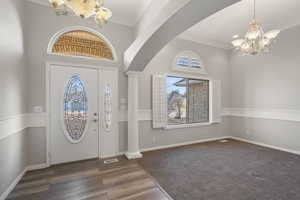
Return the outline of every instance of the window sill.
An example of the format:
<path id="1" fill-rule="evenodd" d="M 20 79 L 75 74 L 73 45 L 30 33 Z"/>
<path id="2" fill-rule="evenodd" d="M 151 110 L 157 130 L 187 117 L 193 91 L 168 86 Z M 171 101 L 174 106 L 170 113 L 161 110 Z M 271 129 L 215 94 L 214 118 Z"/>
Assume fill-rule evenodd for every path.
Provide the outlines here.
<path id="1" fill-rule="evenodd" d="M 207 122 L 205 123 L 200 123 L 188 124 L 172 125 L 168 125 L 165 127 L 163 128 L 167 130 L 174 129 L 190 128 L 195 127 L 208 126 L 216 123 L 208 122 Z"/>

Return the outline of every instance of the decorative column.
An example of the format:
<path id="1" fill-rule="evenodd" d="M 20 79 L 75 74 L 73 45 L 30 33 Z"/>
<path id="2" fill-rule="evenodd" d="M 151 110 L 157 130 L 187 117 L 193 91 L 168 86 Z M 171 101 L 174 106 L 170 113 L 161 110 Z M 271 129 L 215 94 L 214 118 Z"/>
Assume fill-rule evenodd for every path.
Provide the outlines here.
<path id="1" fill-rule="evenodd" d="M 134 159 L 141 158 L 142 154 L 140 153 L 139 144 L 139 140 L 138 119 L 138 82 L 139 72 L 129 71 L 128 73 L 127 71 L 128 79 L 128 150 L 126 154 L 125 154 L 128 159 Z"/>

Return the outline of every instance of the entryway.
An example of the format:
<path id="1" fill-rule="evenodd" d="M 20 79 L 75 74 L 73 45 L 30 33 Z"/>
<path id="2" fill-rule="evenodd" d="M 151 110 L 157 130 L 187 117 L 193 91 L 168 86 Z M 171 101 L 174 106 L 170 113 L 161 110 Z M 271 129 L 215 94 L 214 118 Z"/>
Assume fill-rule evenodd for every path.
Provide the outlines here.
<path id="1" fill-rule="evenodd" d="M 93 158 L 103 158 L 112 157 L 120 154 L 119 145 L 119 120 L 118 81 L 119 69 L 115 67 L 111 67 L 57 63 L 46 63 L 46 95 L 48 119 L 47 126 L 47 164 L 50 165 L 85 160 Z"/>
<path id="2" fill-rule="evenodd" d="M 98 100 L 98 70 L 89 68 L 52 65 L 50 71 L 50 130 L 51 160 L 51 164 L 56 164 L 89 159 L 98 157 L 99 137 L 99 132 L 98 125 L 99 121 Z"/>

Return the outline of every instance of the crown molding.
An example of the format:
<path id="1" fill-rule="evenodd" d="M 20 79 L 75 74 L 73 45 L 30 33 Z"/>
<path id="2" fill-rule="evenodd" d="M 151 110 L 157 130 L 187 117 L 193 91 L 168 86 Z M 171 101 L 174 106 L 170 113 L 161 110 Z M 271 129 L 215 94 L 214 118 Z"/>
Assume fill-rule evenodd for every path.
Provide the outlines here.
<path id="1" fill-rule="evenodd" d="M 209 46 L 226 50 L 230 50 L 232 49 L 230 45 L 231 44 L 227 44 L 223 42 L 219 42 L 209 39 L 197 37 L 195 37 L 191 35 L 190 35 L 183 34 L 177 37 L 180 39 L 185 40 Z"/>

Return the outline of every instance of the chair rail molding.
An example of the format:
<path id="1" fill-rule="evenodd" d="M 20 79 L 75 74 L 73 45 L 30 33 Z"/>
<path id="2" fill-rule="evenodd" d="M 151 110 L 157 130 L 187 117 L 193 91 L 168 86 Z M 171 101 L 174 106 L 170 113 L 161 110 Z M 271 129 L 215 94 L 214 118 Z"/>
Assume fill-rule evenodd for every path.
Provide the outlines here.
<path id="1" fill-rule="evenodd" d="M 276 120 L 289 121 L 300 122 L 300 110 L 288 109 L 267 109 L 249 108 L 224 108 L 223 111 L 223 116 L 241 117 L 254 118 L 267 119 Z"/>
<path id="2" fill-rule="evenodd" d="M 20 114 L 8 116 L 0 116 L 0 140 L 7 138 L 13 134 L 18 133 L 27 128 L 42 127 L 46 127 L 47 118 L 48 114 L 44 112 L 45 113 L 30 113 Z M 222 117 L 239 117 L 254 118 L 263 119 L 278 120 L 287 121 L 300 122 L 300 110 L 284 109 L 267 109 L 245 108 L 223 108 Z M 152 109 L 138 109 L 138 121 L 152 121 Z M 119 110 L 119 122 L 128 122 L 128 110 Z"/>
<path id="3" fill-rule="evenodd" d="M 21 114 L 3 117 L 0 118 L 0 140 L 4 139 L 14 134 L 19 133 L 25 129 L 31 127 L 45 127 L 46 117 L 46 113 L 24 113 L 26 114 Z"/>

